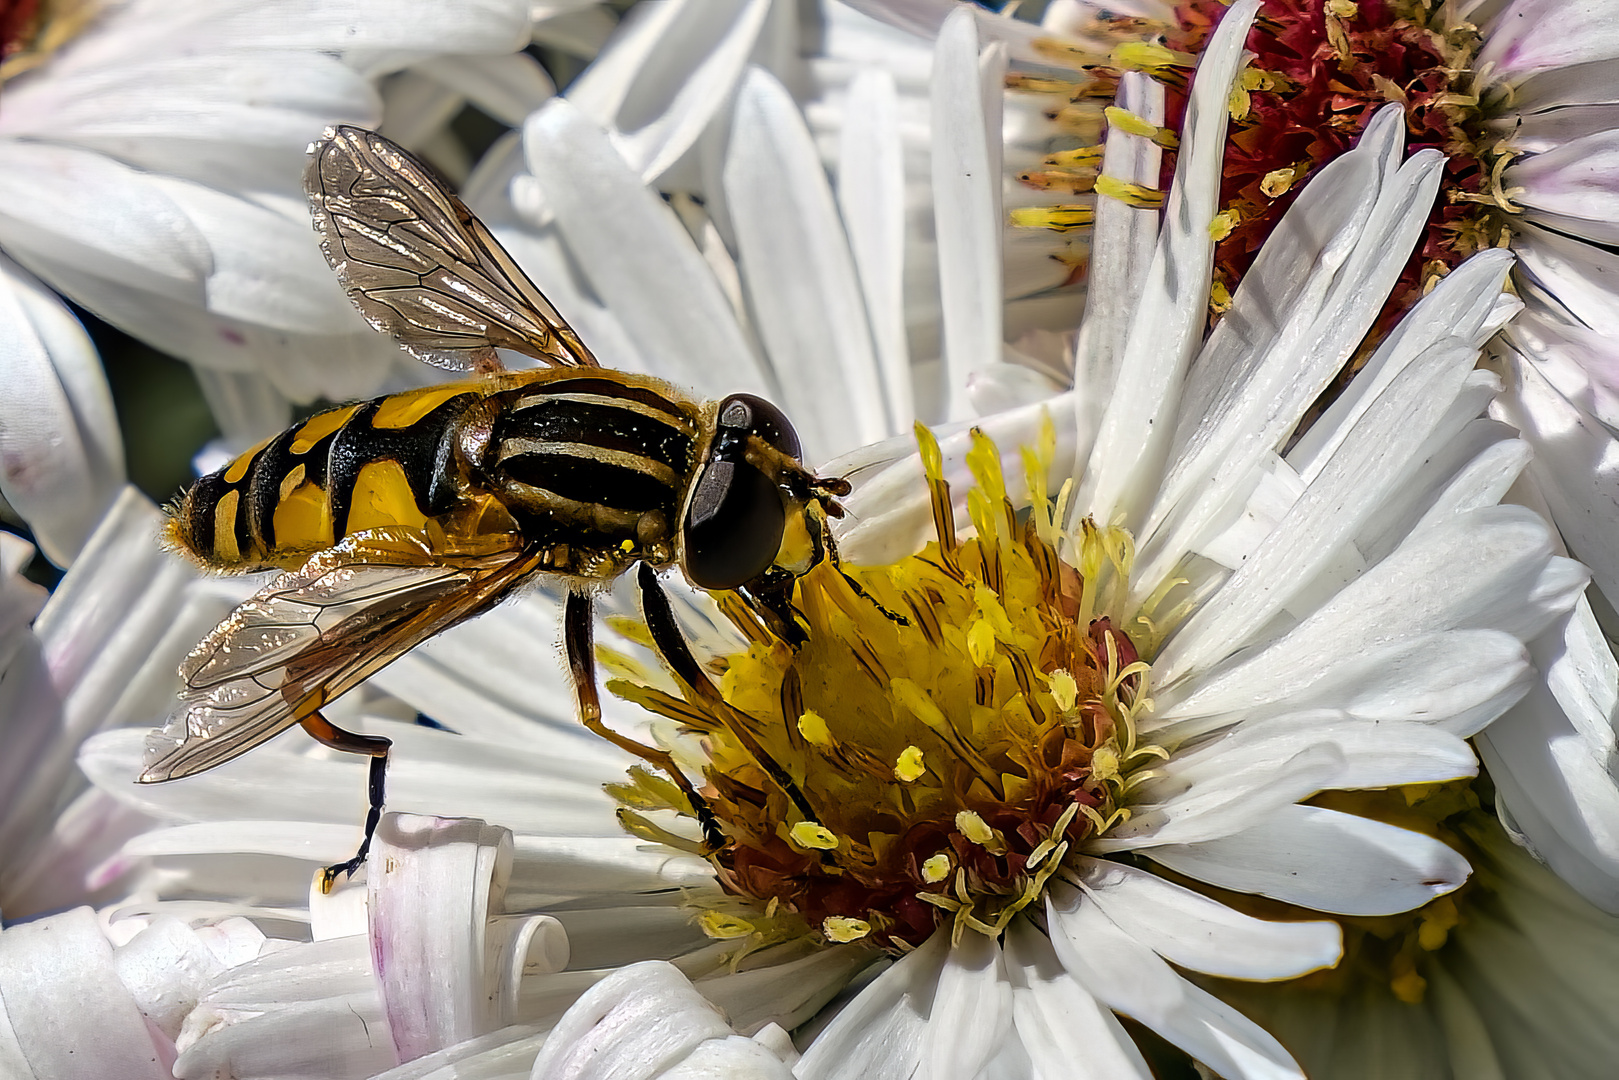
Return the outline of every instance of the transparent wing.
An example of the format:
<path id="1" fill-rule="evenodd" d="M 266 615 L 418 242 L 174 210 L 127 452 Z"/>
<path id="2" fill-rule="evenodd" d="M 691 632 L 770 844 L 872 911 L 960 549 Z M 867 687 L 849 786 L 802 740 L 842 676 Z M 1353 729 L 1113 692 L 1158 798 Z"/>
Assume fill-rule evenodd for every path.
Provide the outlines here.
<path id="1" fill-rule="evenodd" d="M 322 139 L 312 145 L 304 182 L 323 252 L 356 306 L 375 328 L 392 336 L 413 355 L 426 363 L 455 370 L 494 365 L 493 347 L 510 348 L 553 366 L 598 366 L 592 354 L 487 229 L 422 163 L 381 135 L 351 126 L 328 127 Z"/>
<path id="2" fill-rule="evenodd" d="M 233 759 L 315 712 L 422 641 L 488 607 L 539 564 L 531 550 L 506 546 L 466 552 L 434 552 L 418 536 L 380 530 L 356 535 L 313 557 L 298 571 L 282 574 L 241 605 L 188 655 L 181 665 L 181 707 L 166 727 L 149 735 L 142 784 L 190 776 Z"/>

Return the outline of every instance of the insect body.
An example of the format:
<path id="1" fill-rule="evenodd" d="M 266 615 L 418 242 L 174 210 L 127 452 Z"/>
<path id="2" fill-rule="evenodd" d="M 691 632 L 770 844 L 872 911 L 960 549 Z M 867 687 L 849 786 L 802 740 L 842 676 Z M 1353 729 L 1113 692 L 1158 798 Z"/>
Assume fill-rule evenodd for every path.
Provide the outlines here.
<path id="1" fill-rule="evenodd" d="M 357 857 L 326 871 L 325 885 L 362 862 L 381 811 L 388 740 L 344 731 L 321 716 L 323 706 L 428 637 L 486 609 L 538 574 L 566 582 L 565 643 L 582 721 L 592 730 L 669 772 L 701 813 L 702 802 L 667 754 L 614 732 L 602 723 L 593 670 L 589 589 L 637 565 L 650 627 L 665 655 L 689 657 L 651 570 L 677 565 L 700 588 L 733 590 L 790 639 L 795 628 L 788 599 L 793 578 L 834 553 L 828 524 L 848 483 L 818 478 L 798 463 L 799 442 L 779 409 L 749 394 L 704 403 L 657 379 L 603 369 L 472 214 L 411 157 L 374 133 L 344 127 L 315 144 L 306 181 L 324 251 L 361 312 L 422 360 L 479 373 L 469 380 L 375 399 L 315 414 L 198 481 L 171 510 L 171 542 L 221 572 L 281 567 L 285 572 L 239 607 L 182 662 L 182 710 L 150 743 L 141 783 L 177 779 L 228 761 L 296 723 L 330 747 L 371 756 L 370 815 Z M 521 351 L 553 367 L 500 371 L 495 348 Z"/>

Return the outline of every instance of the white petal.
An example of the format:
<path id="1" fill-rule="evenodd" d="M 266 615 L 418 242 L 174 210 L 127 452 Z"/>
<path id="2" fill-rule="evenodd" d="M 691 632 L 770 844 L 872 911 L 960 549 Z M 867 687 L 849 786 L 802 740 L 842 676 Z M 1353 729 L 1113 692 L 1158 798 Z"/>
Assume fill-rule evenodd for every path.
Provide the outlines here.
<path id="1" fill-rule="evenodd" d="M 1578 237 L 1609 244 L 1619 241 L 1619 225 L 1613 224 L 1611 208 L 1619 189 L 1612 176 L 1619 161 L 1619 132 L 1604 131 L 1520 160 L 1508 169 L 1502 181 L 1522 191 L 1513 196 L 1525 209 L 1527 219 Z"/>
<path id="2" fill-rule="evenodd" d="M 838 160 L 837 198 L 864 297 L 887 408 L 888 430 L 903 433 L 915 415 L 905 323 L 903 278 L 905 235 L 905 174 L 899 127 L 897 92 L 892 75 L 880 69 L 862 68 L 849 85 Z"/>
<path id="3" fill-rule="evenodd" d="M 6 373 L 5 395 L 0 395 L 0 487 L 6 501 L 29 525 L 46 556 L 61 567 L 70 564 L 124 481 L 124 459 L 110 393 L 94 345 L 67 307 L 10 261 L 0 257 L 0 369 Z"/>
<path id="4" fill-rule="evenodd" d="M 1515 826 L 1526 836 L 1529 846 L 1562 877 L 1603 910 L 1619 912 L 1619 784 L 1611 770 L 1619 712 L 1619 669 L 1587 602 L 1583 598 L 1573 611 L 1533 643 L 1532 649 L 1546 680 L 1480 736 L 1479 746 Z"/>
<path id="5" fill-rule="evenodd" d="M 1133 207 L 1121 200 L 1102 197 L 1096 200 L 1087 290 L 1097 298 L 1139 296 L 1158 237 L 1158 213 L 1151 208 Z M 1111 395 L 1116 378 L 1116 366 L 1130 328 L 1131 309 L 1117 303 L 1100 302 L 1087 304 L 1074 375 L 1076 407 L 1083 409 L 1081 428 L 1093 431 Z M 1153 189 L 1160 181 L 1162 148 L 1148 138 L 1111 125 L 1104 150 L 1104 174 Z M 1137 71 L 1121 75 L 1117 104 L 1156 126 L 1165 122 L 1163 85 Z"/>
<path id="6" fill-rule="evenodd" d="M 1619 523 L 1619 442 L 1604 425 L 1559 394 L 1533 364 L 1514 364 L 1515 383 L 1499 401 L 1500 415 L 1517 426 L 1535 452 L 1529 468 L 1571 553 L 1590 566 L 1594 582 L 1611 604 L 1619 595 L 1619 546 L 1611 541 Z"/>
<path id="7" fill-rule="evenodd" d="M 757 43 L 771 5 L 768 0 L 689 0 L 635 12 L 604 52 L 568 90 L 568 99 L 585 115 L 609 130 L 614 147 L 641 180 L 652 182 L 676 163 L 690 148 L 732 94 Z"/>
<path id="8" fill-rule="evenodd" d="M 792 1030 L 811 1019 L 849 983 L 858 973 L 878 960 L 870 951 L 859 946 L 819 948 L 806 955 L 789 958 L 773 955 L 769 949 L 751 955 L 742 970 L 732 972 L 728 966 L 695 980 L 705 997 L 724 1010 L 736 1031 L 750 1035 L 773 1023 Z M 791 944 L 778 947 L 784 955 L 799 950 Z"/>
<path id="9" fill-rule="evenodd" d="M 739 90 L 723 178 L 750 310 L 783 396 L 806 447 L 806 460 L 817 461 L 890 434 L 863 301 L 849 245 L 816 150 L 793 99 L 775 78 L 756 66 L 750 69 Z"/>
<path id="10" fill-rule="evenodd" d="M 1165 459 L 1183 375 L 1202 334 L 1211 272 L 1212 242 L 1209 226 L 1218 206 L 1218 177 L 1227 119 L 1227 97 L 1241 61 L 1243 39 L 1258 7 L 1254 0 L 1240 0 L 1226 12 L 1201 56 L 1187 107 L 1175 179 L 1165 207 L 1165 227 L 1140 297 L 1118 297 L 1116 302 L 1137 304 L 1129 337 L 1118 365 L 1120 376 L 1105 413 L 1070 516 L 1072 524 L 1085 515 L 1112 522 L 1121 511 L 1132 516 L 1128 524 L 1138 525 L 1149 491 L 1156 486 Z"/>
<path id="11" fill-rule="evenodd" d="M 976 20 L 970 8 L 957 8 L 939 30 L 932 81 L 932 177 L 941 293 L 948 418 L 957 419 L 967 415 L 964 393 L 969 371 L 1000 358 L 1002 330 L 1001 234 L 999 205 L 1000 138 L 991 138 L 985 106 Z"/>
<path id="12" fill-rule="evenodd" d="M 651 961 L 619 969 L 585 992 L 555 1026 L 534 1063 L 531 1075 L 536 1080 L 639 1080 L 658 1076 L 663 1070 L 681 1061 L 707 1039 L 726 1039 L 733 1033 L 715 1008 L 702 998 L 678 970 L 665 962 Z"/>
<path id="13" fill-rule="evenodd" d="M 1212 899 L 1169 882 L 1149 872 L 1122 864 L 1082 857 L 1077 865 L 1079 886 L 1120 929 L 1179 967 L 1229 978 L 1256 980 L 1290 979 L 1321 968 L 1335 966 L 1342 954 L 1342 931 L 1335 922 L 1271 922 L 1244 915 Z"/>
<path id="14" fill-rule="evenodd" d="M 1009 926 L 1005 936 L 1006 962 L 1014 986 L 1013 1011 L 1017 1034 L 1032 1061 L 1034 1080 L 1147 1080 L 1152 1075 L 1137 1046 L 1116 1018 L 1065 972 L 1048 939 L 1025 918 L 1017 918 Z"/>
<path id="15" fill-rule="evenodd" d="M 509 55 L 492 57 L 444 56 L 427 59 L 416 66 L 417 70 L 453 88 L 486 113 L 505 124 L 517 126 L 555 94 L 555 87 L 536 59 L 520 51 Z"/>
<path id="16" fill-rule="evenodd" d="M 596 127 L 565 99 L 555 99 L 533 115 L 523 129 L 528 163 L 556 214 L 557 226 L 597 295 L 612 298 L 622 323 L 644 356 L 656 357 L 669 378 L 715 399 L 733 391 L 769 394 L 769 384 L 743 337 L 730 306 L 688 234 L 661 199 L 643 186 Z"/>
<path id="17" fill-rule="evenodd" d="M 1150 727 L 1178 739 L 1217 729 L 1244 716 L 1252 718 L 1313 707 L 1334 708 L 1361 719 L 1436 724 L 1465 737 L 1523 695 L 1533 674 L 1526 650 L 1516 637 L 1493 630 L 1430 633 L 1360 652 L 1345 653 L 1334 645 L 1319 652 L 1320 638 L 1289 636 L 1200 683 L 1183 701 L 1167 702 Z"/>
<path id="18" fill-rule="evenodd" d="M 1497 78 L 1520 76 L 1535 71 L 1619 56 L 1619 31 L 1600 2 L 1566 5 L 1543 0 L 1514 0 L 1488 22 L 1484 46 L 1474 61 L 1481 70 L 1494 70 Z"/>
<path id="19" fill-rule="evenodd" d="M 1414 909 L 1460 886 L 1471 871 L 1466 860 L 1447 845 L 1424 835 L 1355 816 L 1309 806 L 1286 806 L 1242 832 L 1198 844 L 1158 846 L 1145 853 L 1170 869 L 1223 888 L 1255 893 L 1314 910 L 1351 915 L 1385 915 Z"/>
<path id="20" fill-rule="evenodd" d="M 161 1032 L 148 1025 L 118 974 L 113 951 L 90 908 L 81 908 L 34 922 L 13 925 L 0 932 L 0 1067 L 20 1080 L 102 1080 L 107 1077 L 159 1080 L 168 1076 L 174 1048 Z"/>
<path id="21" fill-rule="evenodd" d="M 923 1041 L 919 1075 L 930 1080 L 973 1080 L 1007 1035 L 1012 1022 L 1012 993 L 997 940 L 969 930 L 958 944 L 954 945 L 939 977 Z"/>
<path id="22" fill-rule="evenodd" d="M 1191 843 L 1220 837 L 1248 828 L 1278 808 L 1296 802 L 1326 788 L 1347 772 L 1345 753 L 1331 743 L 1310 743 L 1289 757 L 1260 759 L 1237 756 L 1223 769 L 1195 779 L 1157 804 L 1135 807 L 1134 816 L 1088 845 L 1087 850 L 1106 853 L 1170 843 Z"/>
<path id="23" fill-rule="evenodd" d="M 928 941 L 879 975 L 825 1027 L 809 1046 L 794 1071 L 799 1080 L 864 1080 L 868 1078 L 912 1075 L 922 1055 L 936 987 L 949 952 L 949 932 L 937 930 Z"/>
<path id="24" fill-rule="evenodd" d="M 485 1033 L 497 1025 L 506 1004 L 495 965 L 486 953 L 486 924 L 499 910 L 511 859 L 511 833 L 475 820 L 419 817 L 394 813 L 385 815 L 375 837 L 375 853 L 367 867 L 373 955 L 392 1038 L 405 1061 Z"/>
<path id="25" fill-rule="evenodd" d="M 202 306 L 204 281 L 213 268 L 213 257 L 205 238 L 155 178 L 95 153 L 68 146 L 6 140 L 6 166 L 0 174 L 0 236 L 10 255 L 29 266 L 36 261 L 32 254 L 92 269 L 101 275 L 138 280 L 144 290 Z"/>
<path id="26" fill-rule="evenodd" d="M 1445 415 L 1476 360 L 1476 352 L 1465 346 L 1433 346 L 1398 375 L 1360 418 L 1328 463 L 1261 546 L 1173 636 L 1154 661 L 1155 677 L 1165 685 L 1222 659 L 1251 641 L 1251 635 L 1281 611 L 1308 580 L 1314 577 L 1374 512 L 1419 459 L 1414 455 Z"/>
<path id="27" fill-rule="evenodd" d="M 1048 889 L 1046 906 L 1052 944 L 1066 969 L 1083 987 L 1114 1010 L 1133 1017 L 1229 1080 L 1277 1080 L 1303 1077 L 1289 1055 L 1276 1040 L 1231 1007 L 1200 990 L 1175 973 L 1164 960 L 1116 926 L 1092 900 L 1064 882 L 1054 882 Z"/>

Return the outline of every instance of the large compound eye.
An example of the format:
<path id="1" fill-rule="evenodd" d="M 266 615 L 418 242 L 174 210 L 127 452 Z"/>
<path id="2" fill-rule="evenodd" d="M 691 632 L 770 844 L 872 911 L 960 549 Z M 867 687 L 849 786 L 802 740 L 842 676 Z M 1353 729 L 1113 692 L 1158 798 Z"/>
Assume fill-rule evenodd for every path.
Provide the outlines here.
<path id="1" fill-rule="evenodd" d="M 721 429 L 733 429 L 757 435 L 787 456 L 796 459 L 801 456 L 801 445 L 794 429 L 784 414 L 773 404 L 754 395 L 736 394 L 727 398 L 721 403 L 718 414 L 718 424 Z"/>
<path id="2" fill-rule="evenodd" d="M 683 526 L 683 567 L 693 584 L 706 589 L 733 589 L 755 579 L 771 565 L 779 551 L 786 523 L 786 510 L 778 483 L 746 460 L 748 436 L 755 435 L 787 456 L 798 457 L 800 442 L 782 411 L 759 397 L 739 393 L 723 400 L 718 409 L 715 436 L 694 489 Z"/>
<path id="3" fill-rule="evenodd" d="M 697 480 L 685 523 L 683 539 L 683 564 L 689 579 L 700 588 L 719 590 L 736 588 L 756 578 L 770 566 L 779 550 L 785 528 L 786 514 L 780 490 L 772 480 L 745 461 L 711 460 Z"/>

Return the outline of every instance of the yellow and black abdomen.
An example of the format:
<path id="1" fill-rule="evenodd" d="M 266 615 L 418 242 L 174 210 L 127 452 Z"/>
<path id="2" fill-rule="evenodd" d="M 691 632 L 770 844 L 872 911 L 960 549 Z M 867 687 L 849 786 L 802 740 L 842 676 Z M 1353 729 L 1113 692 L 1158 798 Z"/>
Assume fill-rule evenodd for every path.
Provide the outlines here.
<path id="1" fill-rule="evenodd" d="M 174 541 L 207 565 L 227 571 L 272 567 L 293 568 L 349 534 L 380 527 L 395 526 L 418 529 L 461 508 L 470 496 L 465 467 L 456 450 L 467 412 L 484 400 L 484 391 L 473 384 L 458 384 L 393 395 L 317 413 L 234 460 L 229 466 L 199 479 L 173 509 L 169 532 Z"/>

